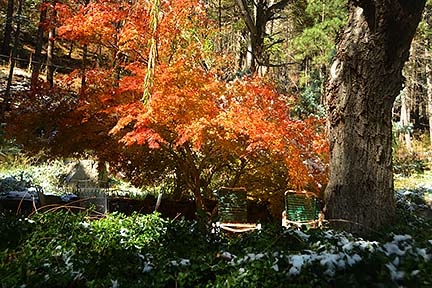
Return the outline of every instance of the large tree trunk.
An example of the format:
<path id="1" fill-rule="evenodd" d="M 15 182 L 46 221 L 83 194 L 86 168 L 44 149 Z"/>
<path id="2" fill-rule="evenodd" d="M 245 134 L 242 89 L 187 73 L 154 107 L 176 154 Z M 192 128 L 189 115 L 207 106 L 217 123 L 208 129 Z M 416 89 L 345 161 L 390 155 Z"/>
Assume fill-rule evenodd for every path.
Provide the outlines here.
<path id="1" fill-rule="evenodd" d="M 326 217 L 334 227 L 361 234 L 368 234 L 384 224 L 390 223 L 394 219 L 395 208 L 392 167 L 392 105 L 403 85 L 402 68 L 409 55 L 409 47 L 421 16 L 425 0 L 410 1 L 394 0 L 364 0 L 362 1 L 350 1 L 350 16 L 347 27 L 341 37 L 335 61 L 332 66 L 326 89 L 328 120 L 327 121 L 331 153 L 329 183 L 325 191 L 325 209 Z"/>

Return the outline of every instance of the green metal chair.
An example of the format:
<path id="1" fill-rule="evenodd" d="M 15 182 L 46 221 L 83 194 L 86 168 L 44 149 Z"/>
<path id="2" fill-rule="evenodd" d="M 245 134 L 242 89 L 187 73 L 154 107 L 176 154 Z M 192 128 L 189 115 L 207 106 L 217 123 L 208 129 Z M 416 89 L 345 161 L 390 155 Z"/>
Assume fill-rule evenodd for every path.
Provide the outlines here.
<path id="1" fill-rule="evenodd" d="M 321 226 L 323 221 L 323 214 L 320 209 L 320 202 L 318 198 L 312 193 L 302 192 L 290 191 L 285 192 L 285 209 L 282 216 L 282 225 L 286 227 L 290 225 L 301 227 L 305 225 L 309 227 L 314 227 Z"/>
<path id="2" fill-rule="evenodd" d="M 261 228 L 261 224 L 251 223 L 247 223 L 247 192 L 245 188 L 231 188 L 223 187 L 217 192 L 218 204 L 218 212 L 219 220 L 214 226 L 217 230 L 222 229 L 230 232 L 237 233 L 245 232 L 250 231 Z"/>

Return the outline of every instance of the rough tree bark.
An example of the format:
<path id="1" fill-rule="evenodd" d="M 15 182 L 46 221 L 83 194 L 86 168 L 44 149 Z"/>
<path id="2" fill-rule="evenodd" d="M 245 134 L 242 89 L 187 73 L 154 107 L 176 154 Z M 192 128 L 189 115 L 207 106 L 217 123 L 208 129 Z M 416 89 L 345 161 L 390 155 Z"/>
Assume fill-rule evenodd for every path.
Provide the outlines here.
<path id="1" fill-rule="evenodd" d="M 347 27 L 341 36 L 334 63 L 331 68 L 326 90 L 328 119 L 327 123 L 330 145 L 330 176 L 329 183 L 325 191 L 325 211 L 326 217 L 334 227 L 363 235 L 368 234 L 385 224 L 390 223 L 394 218 L 395 208 L 392 167 L 392 105 L 403 84 L 402 69 L 409 55 L 410 44 L 422 15 L 425 0 L 364 0 L 350 1 L 350 16 Z"/>

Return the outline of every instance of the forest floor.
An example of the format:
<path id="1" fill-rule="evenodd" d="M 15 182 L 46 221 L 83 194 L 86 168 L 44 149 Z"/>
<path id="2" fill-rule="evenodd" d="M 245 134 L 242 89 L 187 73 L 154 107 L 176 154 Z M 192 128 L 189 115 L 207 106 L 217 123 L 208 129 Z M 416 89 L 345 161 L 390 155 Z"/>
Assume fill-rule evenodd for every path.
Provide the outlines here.
<path id="1" fill-rule="evenodd" d="M 395 175 L 395 180 L 394 182 L 395 190 L 415 188 L 422 187 L 429 187 L 432 191 L 432 172 L 431 170 L 427 170 L 422 173 L 415 174 L 409 177 L 405 177 L 397 175 Z"/>
<path id="2" fill-rule="evenodd" d="M 11 90 L 14 91 L 21 91 L 30 87 L 30 83 L 31 73 L 25 69 L 24 69 L 16 67 L 14 69 L 14 75 L 12 81 L 12 85 Z M 0 91 L 5 91 L 6 89 L 7 84 L 9 75 L 9 68 L 10 67 L 2 65 L 4 66 L 0 66 Z"/>
<path id="3" fill-rule="evenodd" d="M 432 219 L 432 170 L 427 170 L 422 173 L 418 173 L 410 176 L 411 177 L 403 177 L 395 174 L 395 179 L 394 183 L 396 195 L 396 200 L 408 203 L 409 207 L 408 209 L 414 211 L 419 216 L 427 218 Z"/>

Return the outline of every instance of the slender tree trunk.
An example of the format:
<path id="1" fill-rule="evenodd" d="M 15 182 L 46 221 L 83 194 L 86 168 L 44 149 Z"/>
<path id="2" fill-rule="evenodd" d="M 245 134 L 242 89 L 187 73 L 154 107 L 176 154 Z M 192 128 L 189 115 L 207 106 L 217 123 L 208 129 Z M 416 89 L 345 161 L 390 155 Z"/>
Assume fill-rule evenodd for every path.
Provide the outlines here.
<path id="1" fill-rule="evenodd" d="M 426 47 L 426 52 L 425 50 L 426 62 L 425 68 L 426 72 L 427 88 L 427 105 L 428 117 L 429 127 L 430 145 L 432 148 L 432 54 L 429 49 L 430 49 L 427 44 Z M 428 40 L 427 43 L 429 42 Z"/>
<path id="2" fill-rule="evenodd" d="M 223 41 L 221 33 L 222 31 L 222 4 L 221 0 L 218 0 L 218 25 L 219 33 L 220 37 L 218 43 L 219 45 L 218 50 L 219 52 L 223 50 Z"/>
<path id="3" fill-rule="evenodd" d="M 406 150 L 410 152 L 412 151 L 411 138 L 411 134 L 409 128 L 411 121 L 411 110 L 413 99 L 415 99 L 415 95 L 416 91 L 415 89 L 416 73 L 416 57 L 415 40 L 413 40 L 410 50 L 410 56 L 407 63 L 405 71 L 406 71 L 405 86 L 403 93 L 401 93 L 401 112 L 399 121 L 402 131 L 399 136 L 399 140 L 400 144 L 404 146 Z"/>
<path id="4" fill-rule="evenodd" d="M 330 176 L 329 183 L 325 191 L 325 209 L 326 217 L 334 227 L 361 234 L 368 234 L 382 225 L 390 223 L 394 218 L 395 208 L 392 167 L 392 106 L 403 85 L 402 69 L 409 55 L 409 47 L 416 29 L 420 20 L 425 0 L 411 1 L 385 0 L 361 0 L 359 1 L 350 1 L 350 19 L 339 43 L 335 61 L 332 66 L 326 89 L 328 119 L 327 121 L 330 145 Z"/>
<path id="5" fill-rule="evenodd" d="M 416 73 L 416 44 L 414 39 L 410 48 L 410 58 L 407 64 L 407 76 L 405 80 L 405 91 L 401 95 L 401 107 L 400 124 L 403 129 L 400 139 L 403 143 L 407 151 L 412 152 L 411 138 L 411 134 L 409 130 L 409 127 L 411 123 L 411 110 L 412 104 L 416 98 L 416 84 L 415 84 L 417 76 Z"/>
<path id="6" fill-rule="evenodd" d="M 400 124 L 403 129 L 403 131 L 400 136 L 400 142 L 404 142 L 406 150 L 411 151 L 412 149 L 410 132 L 408 131 L 408 127 L 410 123 L 410 111 L 407 99 L 407 95 L 405 94 L 407 93 L 412 94 L 407 91 L 412 91 L 410 90 L 412 89 L 408 88 L 406 93 L 405 93 L 401 93 L 401 107 L 400 120 Z"/>
<path id="7" fill-rule="evenodd" d="M 53 62 L 54 50 L 54 46 L 55 40 L 54 42 L 55 32 L 55 28 L 51 28 L 49 31 L 48 37 L 47 56 L 47 75 L 46 75 L 48 83 L 50 84 L 50 88 L 54 86 L 54 66 Z"/>
<path id="8" fill-rule="evenodd" d="M 81 90 L 84 91 L 86 84 L 86 67 L 87 63 L 88 45 L 86 44 L 84 44 L 82 50 L 83 56 L 82 54 L 81 73 Z M 73 42 L 71 42 L 71 45 L 70 54 L 71 56 L 73 46 Z M 90 0 L 85 0 L 85 5 L 87 6 L 90 2 Z"/>
<path id="9" fill-rule="evenodd" d="M 102 66 L 102 56 L 103 58 L 102 51 L 102 45 L 98 44 L 97 49 L 97 50 L 96 67 L 98 68 Z"/>
<path id="10" fill-rule="evenodd" d="M 89 46 L 85 45 L 83 47 L 83 52 L 81 68 L 81 90 L 85 89 L 86 83 L 86 74 L 87 56 L 88 47 Z"/>
<path id="11" fill-rule="evenodd" d="M 4 94 L 3 101 L 0 108 L 1 123 L 5 122 L 6 114 L 5 116 L 7 110 L 9 110 L 11 89 L 13 77 L 15 64 L 15 59 L 17 52 L 17 48 L 19 44 L 19 38 L 20 32 L 23 1 L 24 0 L 19 0 L 19 5 L 18 9 L 16 27 L 16 31 L 14 39 L 14 44 L 13 46 L 9 72 L 8 79 L 5 92 Z"/>
<path id="12" fill-rule="evenodd" d="M 54 58 L 54 48 L 55 42 L 56 30 L 54 26 L 49 29 L 48 37 L 47 56 L 47 75 L 46 75 L 48 83 L 50 84 L 50 88 L 54 86 L 54 71 L 55 69 L 53 60 Z M 53 19 L 57 18 L 56 17 L 56 12 L 54 11 L 53 10 L 52 15 Z"/>
<path id="13" fill-rule="evenodd" d="M 72 54 L 74 46 L 74 42 L 72 40 L 70 43 L 68 54 L 68 58 L 71 59 L 72 59 Z"/>
<path id="14" fill-rule="evenodd" d="M 12 36 L 11 38 L 12 30 L 13 17 L 14 7 L 14 0 L 8 0 L 7 4 L 6 19 L 5 24 L 3 41 L 0 55 L 1 54 L 9 57 L 10 51 L 10 47 Z"/>
<path id="15" fill-rule="evenodd" d="M 42 64 L 42 50 L 43 42 L 44 30 L 45 30 L 43 25 L 46 20 L 47 13 L 46 8 L 44 5 L 46 1 L 42 1 L 40 9 L 41 9 L 38 29 L 37 36 L 37 41 L 35 49 L 35 52 L 33 56 L 32 66 L 31 87 L 33 89 L 34 89 L 39 77 L 40 72 Z"/>

